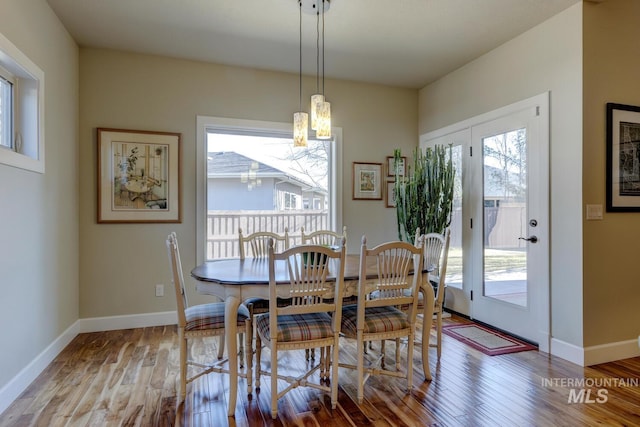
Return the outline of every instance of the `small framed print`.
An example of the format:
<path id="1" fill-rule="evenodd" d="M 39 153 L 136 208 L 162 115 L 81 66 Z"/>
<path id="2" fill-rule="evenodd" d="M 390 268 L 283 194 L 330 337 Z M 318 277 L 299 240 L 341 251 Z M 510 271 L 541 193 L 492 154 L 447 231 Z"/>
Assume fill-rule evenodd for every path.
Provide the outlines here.
<path id="1" fill-rule="evenodd" d="M 387 156 L 387 163 L 386 161 L 387 167 L 386 166 L 387 173 L 387 177 L 395 177 L 396 175 L 395 160 L 395 156 Z M 406 156 L 402 156 L 399 160 L 397 167 L 397 175 L 404 176 L 406 175 L 407 160 Z"/>
<path id="2" fill-rule="evenodd" d="M 382 163 L 365 163 L 353 162 L 353 200 L 382 200 Z"/>
<path id="3" fill-rule="evenodd" d="M 395 181 L 387 181 L 386 183 L 387 187 L 386 194 L 386 207 L 389 208 L 394 208 L 396 207 L 395 186 Z"/>
<path id="4" fill-rule="evenodd" d="M 98 154 L 98 212 L 97 223 L 181 223 L 180 160 L 180 146 L 181 134 L 177 133 L 97 128 Z"/>

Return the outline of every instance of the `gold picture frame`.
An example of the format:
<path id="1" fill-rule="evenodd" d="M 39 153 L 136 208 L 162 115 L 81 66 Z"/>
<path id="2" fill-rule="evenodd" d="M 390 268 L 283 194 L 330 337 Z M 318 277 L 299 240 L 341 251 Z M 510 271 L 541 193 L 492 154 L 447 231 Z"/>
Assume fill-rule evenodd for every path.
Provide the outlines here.
<path id="1" fill-rule="evenodd" d="M 98 153 L 97 192 L 98 198 L 97 223 L 181 223 L 181 164 L 180 160 L 181 148 L 181 133 L 102 128 L 97 128 Z"/>

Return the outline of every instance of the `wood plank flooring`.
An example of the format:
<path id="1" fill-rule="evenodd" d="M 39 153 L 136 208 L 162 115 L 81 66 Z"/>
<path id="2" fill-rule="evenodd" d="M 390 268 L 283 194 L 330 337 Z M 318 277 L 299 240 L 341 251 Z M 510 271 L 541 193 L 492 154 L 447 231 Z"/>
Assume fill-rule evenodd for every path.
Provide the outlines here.
<path id="1" fill-rule="evenodd" d="M 425 383 L 421 368 L 419 346 L 414 353 L 414 392 L 407 396 L 404 381 L 390 378 L 371 378 L 365 385 L 365 401 L 358 406 L 356 397 L 356 372 L 340 369 L 338 409 L 332 411 L 329 396 L 314 389 L 299 388 L 292 391 L 279 401 L 279 416 L 274 422 L 270 415 L 270 385 L 267 377 L 263 379 L 261 390 L 248 397 L 246 393 L 246 382 L 241 379 L 234 419 L 226 416 L 229 383 L 226 375 L 210 374 L 189 385 L 186 403 L 177 406 L 176 387 L 178 367 L 178 346 L 175 326 L 158 327 L 80 334 L 68 346 L 0 417 L 0 426 L 300 426 L 589 426 L 640 426 L 640 357 L 584 368 L 537 351 L 532 351 L 489 357 L 447 336 L 443 336 L 442 358 L 438 363 L 434 347 L 430 351 L 433 380 Z M 190 353 L 203 360 L 215 358 L 216 340 L 194 342 Z M 306 363 L 303 350 L 282 355 L 281 362 L 293 374 Z M 341 361 L 350 361 L 356 345 L 345 340 L 341 348 Z M 387 358 L 393 360 L 393 345 L 389 343 Z M 262 365 L 268 364 L 268 350 L 264 350 Z M 448 323 L 464 320 L 453 316 Z"/>

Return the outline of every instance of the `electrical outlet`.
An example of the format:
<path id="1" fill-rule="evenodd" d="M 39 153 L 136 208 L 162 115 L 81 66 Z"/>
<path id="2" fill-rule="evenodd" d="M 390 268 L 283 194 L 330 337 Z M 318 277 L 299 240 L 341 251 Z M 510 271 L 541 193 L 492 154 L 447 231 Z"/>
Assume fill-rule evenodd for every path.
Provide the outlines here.
<path id="1" fill-rule="evenodd" d="M 155 287 L 155 296 L 158 297 L 163 297 L 164 295 L 164 285 L 162 284 L 156 284 Z"/>

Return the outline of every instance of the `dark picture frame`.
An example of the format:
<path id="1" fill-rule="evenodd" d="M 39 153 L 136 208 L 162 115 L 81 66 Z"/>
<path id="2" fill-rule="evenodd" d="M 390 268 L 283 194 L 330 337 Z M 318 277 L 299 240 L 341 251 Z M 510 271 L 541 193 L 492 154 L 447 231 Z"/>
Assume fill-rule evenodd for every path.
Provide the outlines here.
<path id="1" fill-rule="evenodd" d="M 395 189 L 395 180 L 391 180 L 386 182 L 386 207 L 389 208 L 395 208 L 396 206 Z"/>
<path id="2" fill-rule="evenodd" d="M 614 103 L 607 103 L 606 108 L 606 209 L 609 212 L 640 212 L 640 107 Z"/>
<path id="3" fill-rule="evenodd" d="M 386 156 L 387 173 L 387 177 L 396 177 L 394 166 L 395 160 L 395 156 Z M 400 159 L 400 163 L 398 167 L 401 176 L 405 176 L 407 171 L 407 157 L 403 155 Z"/>
<path id="4" fill-rule="evenodd" d="M 97 128 L 98 153 L 97 182 L 97 223 L 181 223 L 181 191 L 180 187 L 181 177 L 181 133 L 102 128 Z"/>
<path id="5" fill-rule="evenodd" d="M 352 200 L 382 200 L 382 163 L 369 163 L 353 162 L 353 172 L 352 176 L 353 182 L 353 187 Z"/>

